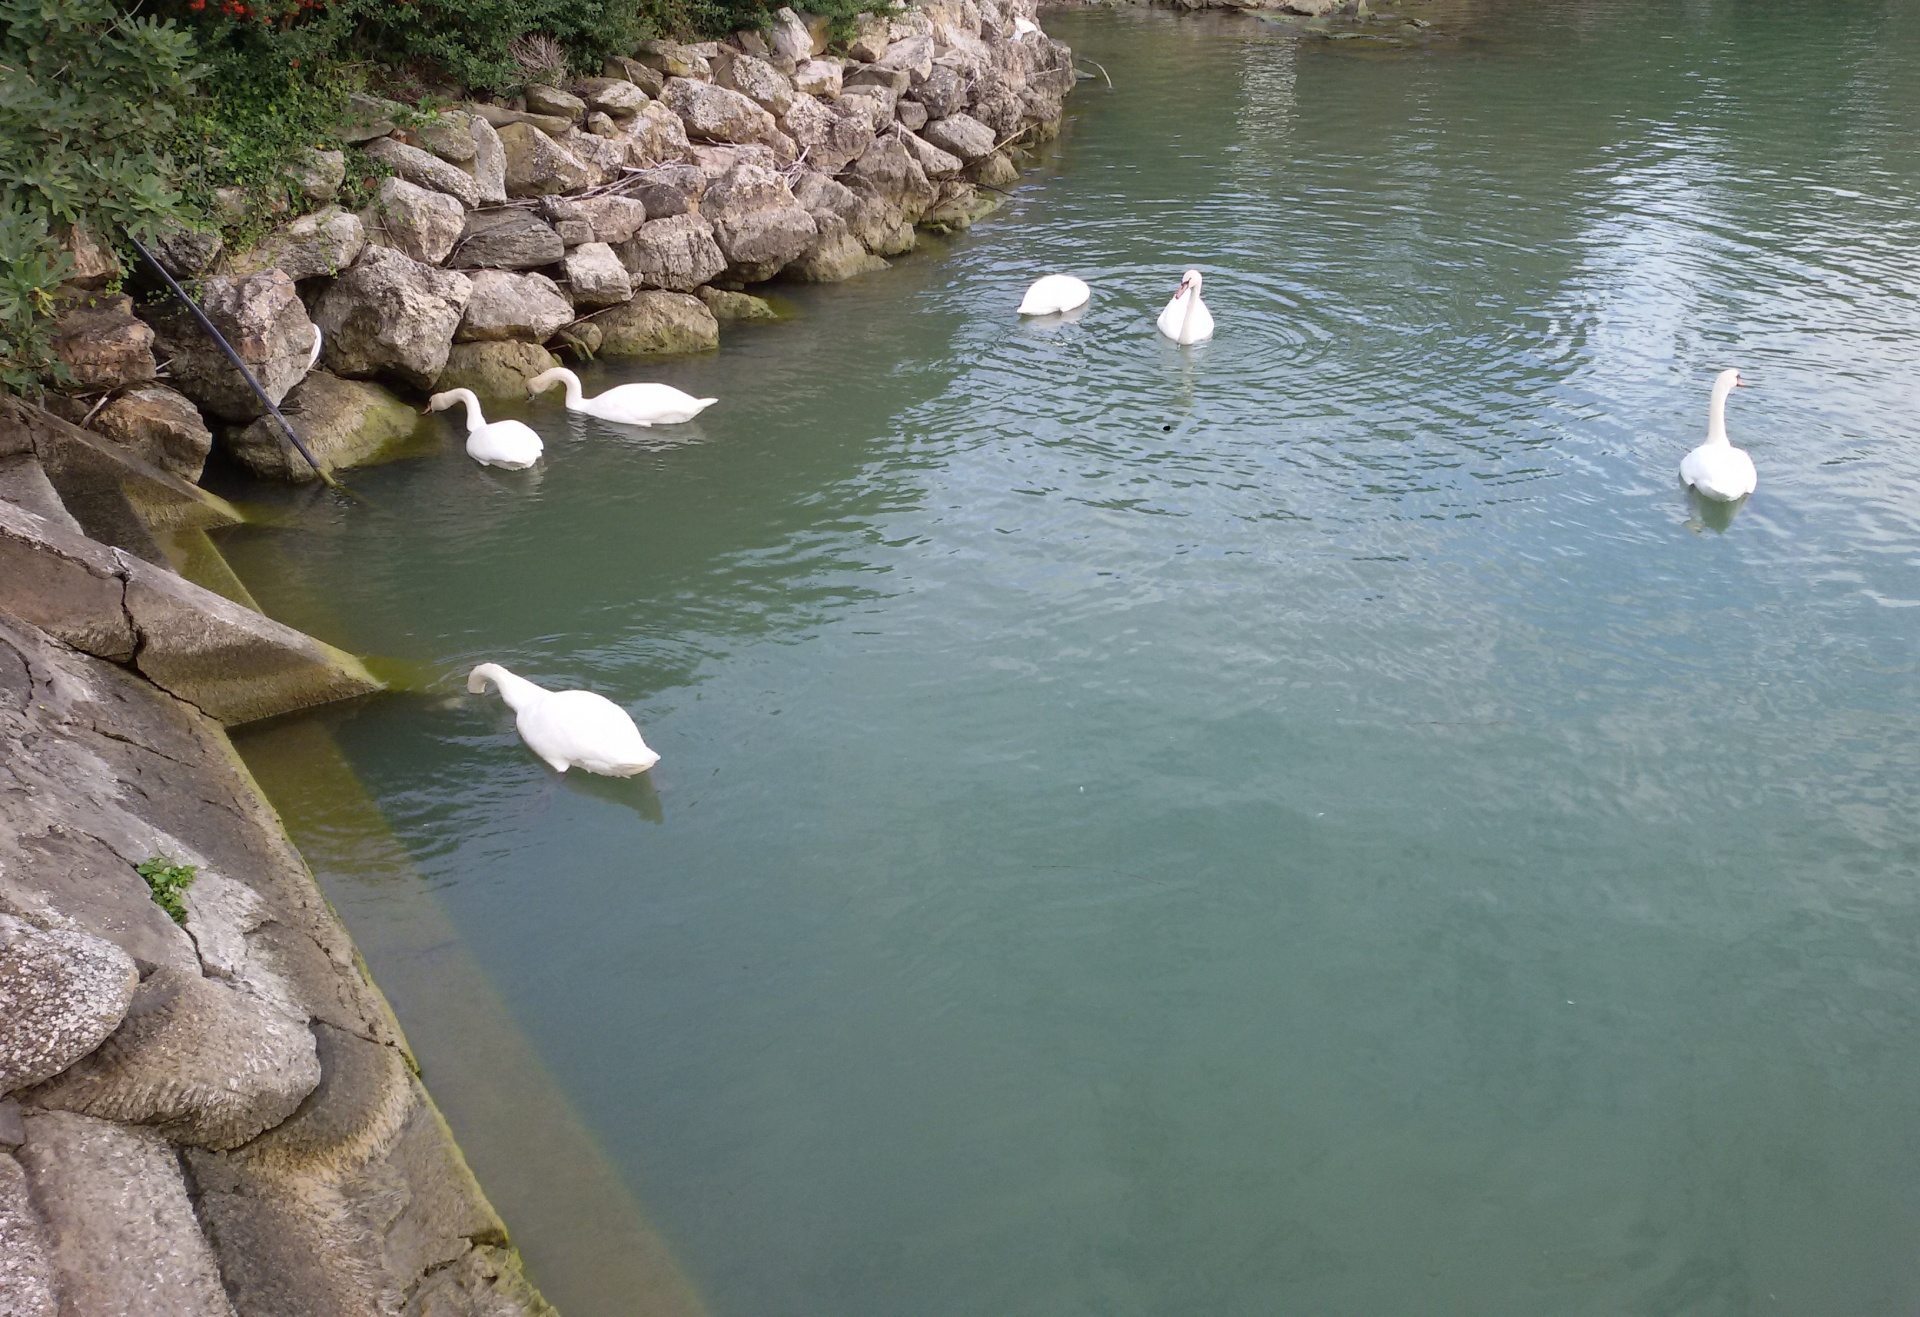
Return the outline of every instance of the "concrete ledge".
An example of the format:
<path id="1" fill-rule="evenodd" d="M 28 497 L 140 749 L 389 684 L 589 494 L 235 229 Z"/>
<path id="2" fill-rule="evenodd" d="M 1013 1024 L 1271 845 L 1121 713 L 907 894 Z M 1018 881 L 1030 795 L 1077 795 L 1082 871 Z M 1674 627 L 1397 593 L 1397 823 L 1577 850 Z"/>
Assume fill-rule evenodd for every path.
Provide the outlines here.
<path id="1" fill-rule="evenodd" d="M 21 507 L 0 502 L 0 611 L 28 621 L 64 642 L 94 656 L 132 665 L 157 685 L 226 724 L 233 725 L 379 690 L 382 686 L 355 657 L 187 581 L 171 571 L 79 535 Z"/>

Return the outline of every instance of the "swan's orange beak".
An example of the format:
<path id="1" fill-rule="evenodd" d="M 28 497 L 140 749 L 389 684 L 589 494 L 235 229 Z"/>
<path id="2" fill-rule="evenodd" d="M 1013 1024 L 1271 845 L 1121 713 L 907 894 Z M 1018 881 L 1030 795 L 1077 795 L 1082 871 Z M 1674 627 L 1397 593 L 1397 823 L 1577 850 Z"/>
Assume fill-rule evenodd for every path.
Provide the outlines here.
<path id="1" fill-rule="evenodd" d="M 1754 387 L 1747 382 L 1743 380 L 1736 380 L 1735 387 Z"/>

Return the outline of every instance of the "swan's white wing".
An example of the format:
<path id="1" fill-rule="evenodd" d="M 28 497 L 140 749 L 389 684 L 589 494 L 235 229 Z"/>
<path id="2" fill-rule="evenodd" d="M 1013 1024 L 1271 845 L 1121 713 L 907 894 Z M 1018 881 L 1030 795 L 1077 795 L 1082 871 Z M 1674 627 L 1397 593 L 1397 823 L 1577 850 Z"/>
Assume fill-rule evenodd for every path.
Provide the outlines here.
<path id="1" fill-rule="evenodd" d="M 676 424 L 690 420 L 718 400 L 696 398 L 674 387 L 656 383 L 634 383 L 618 386 L 586 401 L 587 410 L 603 419 L 635 425 Z"/>
<path id="2" fill-rule="evenodd" d="M 1090 298 L 1090 287 L 1075 276 L 1049 275 L 1036 280 L 1030 287 L 1016 313 L 1024 315 L 1044 315 L 1061 313 L 1085 305 Z"/>
<path id="3" fill-rule="evenodd" d="M 1757 486 L 1757 473 L 1749 455 L 1745 451 L 1722 444 L 1700 446 L 1686 455 L 1681 465 L 1681 475 L 1684 482 L 1706 496 L 1717 500 L 1730 502 L 1751 494 Z"/>
<path id="4" fill-rule="evenodd" d="M 487 424 L 470 434 L 466 446 L 469 456 L 482 463 L 512 469 L 525 469 L 538 461 L 543 453 L 543 443 L 537 433 L 523 423 L 511 419 Z"/>
<path id="5" fill-rule="evenodd" d="M 660 758 L 647 746 L 631 716 L 607 698 L 587 691 L 554 692 L 517 721 L 525 742 L 544 759 L 557 759 L 602 775 L 627 776 L 648 769 Z"/>

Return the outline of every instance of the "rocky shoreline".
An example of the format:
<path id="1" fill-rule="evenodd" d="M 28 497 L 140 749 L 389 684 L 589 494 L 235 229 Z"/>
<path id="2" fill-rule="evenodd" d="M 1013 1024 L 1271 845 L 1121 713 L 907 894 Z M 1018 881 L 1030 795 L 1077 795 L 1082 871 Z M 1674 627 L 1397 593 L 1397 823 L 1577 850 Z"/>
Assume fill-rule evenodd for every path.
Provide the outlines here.
<path id="1" fill-rule="evenodd" d="M 1037 29 L 1034 0 L 929 0 L 889 17 L 864 16 L 842 53 L 827 53 L 827 23 L 782 9 L 770 29 L 697 45 L 653 40 L 567 87 L 532 84 L 507 104 L 473 102 L 429 116 L 358 95 L 339 150 L 315 150 L 291 167 L 312 212 L 274 229 L 247 251 L 225 251 L 215 232 L 178 230 L 156 245 L 157 259 L 188 286 L 319 461 L 336 469 L 378 460 L 413 433 L 420 394 L 466 386 L 484 398 L 524 397 L 526 380 L 567 356 L 633 357 L 714 349 L 725 322 L 773 316 L 767 303 L 743 290 L 767 281 L 836 282 L 878 269 L 914 247 L 918 230 L 954 231 L 972 224 L 1020 174 L 1013 153 L 1055 134 L 1075 78 L 1070 50 Z M 300 481 L 316 475 L 184 307 L 105 293 L 116 271 L 106 254 L 76 248 L 80 290 L 58 322 L 55 349 L 74 380 L 55 410 L 191 481 L 215 444 L 257 478 Z M 379 172 L 371 201 L 355 212 L 336 203 L 349 169 Z M 317 328 L 325 348 L 309 367 Z"/>
<path id="2" fill-rule="evenodd" d="M 122 1317 L 126 1314 L 507 1316 L 549 1313 L 423 1085 L 400 1030 L 335 915 L 227 739 L 224 728 L 380 689 L 356 658 L 262 616 L 206 534 L 245 518 L 197 483 L 214 448 L 259 479 L 317 478 L 248 384 L 181 305 L 133 302 L 114 257 L 78 234 L 53 346 L 69 377 L 42 407 L 0 397 L 0 791 L 0 1311 L 12 1317 Z M 311 210 L 234 252 L 212 231 L 175 230 L 154 246 L 326 470 L 380 461 L 415 436 L 420 394 L 464 386 L 487 398 L 524 397 L 526 379 L 570 356 L 647 356 L 713 349 L 724 323 L 774 314 L 749 288 L 772 279 L 830 283 L 884 267 L 926 231 L 965 229 L 1018 174 L 1014 152 L 1054 134 L 1075 75 L 1069 50 L 1037 30 L 1033 0 L 931 0 L 887 17 L 865 16 L 840 53 L 826 52 L 826 24 L 782 9 L 770 30 L 694 45 L 650 41 L 593 77 L 427 116 L 361 96 L 339 146 L 290 163 Z M 337 204 L 350 165 L 380 174 L 364 207 Z"/>

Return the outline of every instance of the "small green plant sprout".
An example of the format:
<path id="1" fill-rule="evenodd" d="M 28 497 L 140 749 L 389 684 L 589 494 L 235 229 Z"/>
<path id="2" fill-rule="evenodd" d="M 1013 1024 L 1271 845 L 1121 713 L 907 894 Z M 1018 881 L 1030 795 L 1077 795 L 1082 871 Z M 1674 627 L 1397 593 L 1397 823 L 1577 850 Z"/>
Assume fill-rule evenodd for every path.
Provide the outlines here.
<path id="1" fill-rule="evenodd" d="M 178 924 L 184 926 L 188 914 L 183 899 L 186 890 L 196 878 L 197 866 L 176 863 L 169 857 L 155 856 L 136 866 L 136 872 L 145 880 L 151 891 L 153 901 L 158 905 Z"/>

